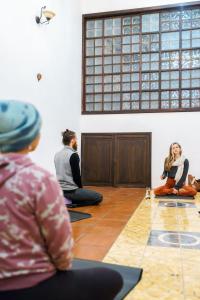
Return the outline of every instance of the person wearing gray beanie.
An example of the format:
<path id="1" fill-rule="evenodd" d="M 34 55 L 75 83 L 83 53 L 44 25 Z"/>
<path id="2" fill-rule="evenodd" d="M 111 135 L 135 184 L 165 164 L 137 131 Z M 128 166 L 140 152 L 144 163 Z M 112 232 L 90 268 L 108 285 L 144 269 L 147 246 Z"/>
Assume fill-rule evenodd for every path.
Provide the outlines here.
<path id="1" fill-rule="evenodd" d="M 38 299 L 59 300 L 109 300 L 114 299 L 122 286 L 122 278 L 118 272 L 105 268 L 71 269 L 73 240 L 69 215 L 64 203 L 63 193 L 55 177 L 47 171 L 33 163 L 27 154 L 35 149 L 39 141 L 41 118 L 37 109 L 31 104 L 18 101 L 0 101 L 0 299 L 7 300 L 34 300 Z"/>
<path id="2" fill-rule="evenodd" d="M 32 104 L 19 101 L 11 100 L 1 100 L 0 103 L 0 152 L 4 153 L 11 152 L 17 152 L 25 148 L 31 144 L 31 143 L 39 134 L 41 126 L 41 119 L 40 115 L 38 111 Z"/>

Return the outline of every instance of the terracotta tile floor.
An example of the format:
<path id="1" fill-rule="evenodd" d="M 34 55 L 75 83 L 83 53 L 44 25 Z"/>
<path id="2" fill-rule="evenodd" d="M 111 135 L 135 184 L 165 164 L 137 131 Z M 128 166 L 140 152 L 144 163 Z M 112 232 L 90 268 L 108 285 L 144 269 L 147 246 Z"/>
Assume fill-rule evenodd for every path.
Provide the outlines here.
<path id="1" fill-rule="evenodd" d="M 74 257 L 96 260 L 102 260 L 117 238 L 131 216 L 142 200 L 145 194 L 145 189 L 141 188 L 125 188 L 103 187 L 92 187 L 89 189 L 93 189 L 103 194 L 104 198 L 103 202 L 99 206 L 81 207 L 73 210 L 90 213 L 92 214 L 92 218 L 72 223 L 74 240 L 75 240 L 74 253 Z"/>

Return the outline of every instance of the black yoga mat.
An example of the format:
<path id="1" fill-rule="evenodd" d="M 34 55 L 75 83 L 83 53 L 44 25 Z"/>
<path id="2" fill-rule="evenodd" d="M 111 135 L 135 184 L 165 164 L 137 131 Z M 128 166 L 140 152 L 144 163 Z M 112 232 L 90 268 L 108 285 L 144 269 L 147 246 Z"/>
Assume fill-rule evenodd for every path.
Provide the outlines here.
<path id="1" fill-rule="evenodd" d="M 93 216 L 90 214 L 77 211 L 69 210 L 68 211 L 68 212 L 70 216 L 70 221 L 73 222 L 79 221 L 83 219 L 91 218 Z"/>
<path id="2" fill-rule="evenodd" d="M 173 195 L 167 195 L 163 196 L 155 196 L 155 198 L 164 199 L 183 199 L 194 200 L 194 197 L 192 196 L 187 196 Z"/>
<path id="3" fill-rule="evenodd" d="M 130 267 L 126 266 L 111 264 L 101 262 L 97 261 L 78 259 L 74 259 L 73 262 L 72 269 L 81 269 L 97 267 L 103 267 L 118 271 L 121 275 L 123 279 L 123 286 L 121 290 L 115 298 L 114 300 L 120 300 L 124 299 L 127 294 L 136 286 L 141 279 L 143 270 L 139 268 Z"/>

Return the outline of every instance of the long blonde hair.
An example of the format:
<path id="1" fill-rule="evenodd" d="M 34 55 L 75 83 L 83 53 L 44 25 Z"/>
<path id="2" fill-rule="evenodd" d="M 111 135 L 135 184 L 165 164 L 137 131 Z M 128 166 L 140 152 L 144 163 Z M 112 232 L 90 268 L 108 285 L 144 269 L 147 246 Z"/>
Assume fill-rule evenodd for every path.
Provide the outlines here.
<path id="1" fill-rule="evenodd" d="M 164 167 L 165 171 L 169 171 L 171 169 L 172 165 L 175 160 L 175 157 L 172 151 L 174 145 L 178 145 L 178 146 L 180 149 L 180 156 L 182 153 L 182 149 L 180 144 L 176 142 L 175 142 L 171 144 L 169 149 L 169 153 L 168 158 L 167 156 L 165 160 Z"/>

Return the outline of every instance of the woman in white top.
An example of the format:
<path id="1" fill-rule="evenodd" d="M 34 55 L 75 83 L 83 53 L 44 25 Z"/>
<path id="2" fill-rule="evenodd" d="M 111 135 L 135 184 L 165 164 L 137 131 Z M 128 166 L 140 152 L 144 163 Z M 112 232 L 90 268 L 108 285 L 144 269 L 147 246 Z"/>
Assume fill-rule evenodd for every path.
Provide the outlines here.
<path id="1" fill-rule="evenodd" d="M 166 157 L 164 164 L 164 170 L 162 175 L 161 176 L 162 181 L 163 179 L 167 178 L 165 185 L 158 187 L 154 189 L 154 193 L 156 196 L 167 195 L 171 194 L 183 196 L 192 196 L 196 195 L 196 191 L 193 187 L 185 185 L 186 178 L 188 173 L 189 166 L 189 162 L 188 159 L 183 156 L 181 145 L 176 142 L 175 142 L 170 145 L 169 153 L 168 157 Z"/>

